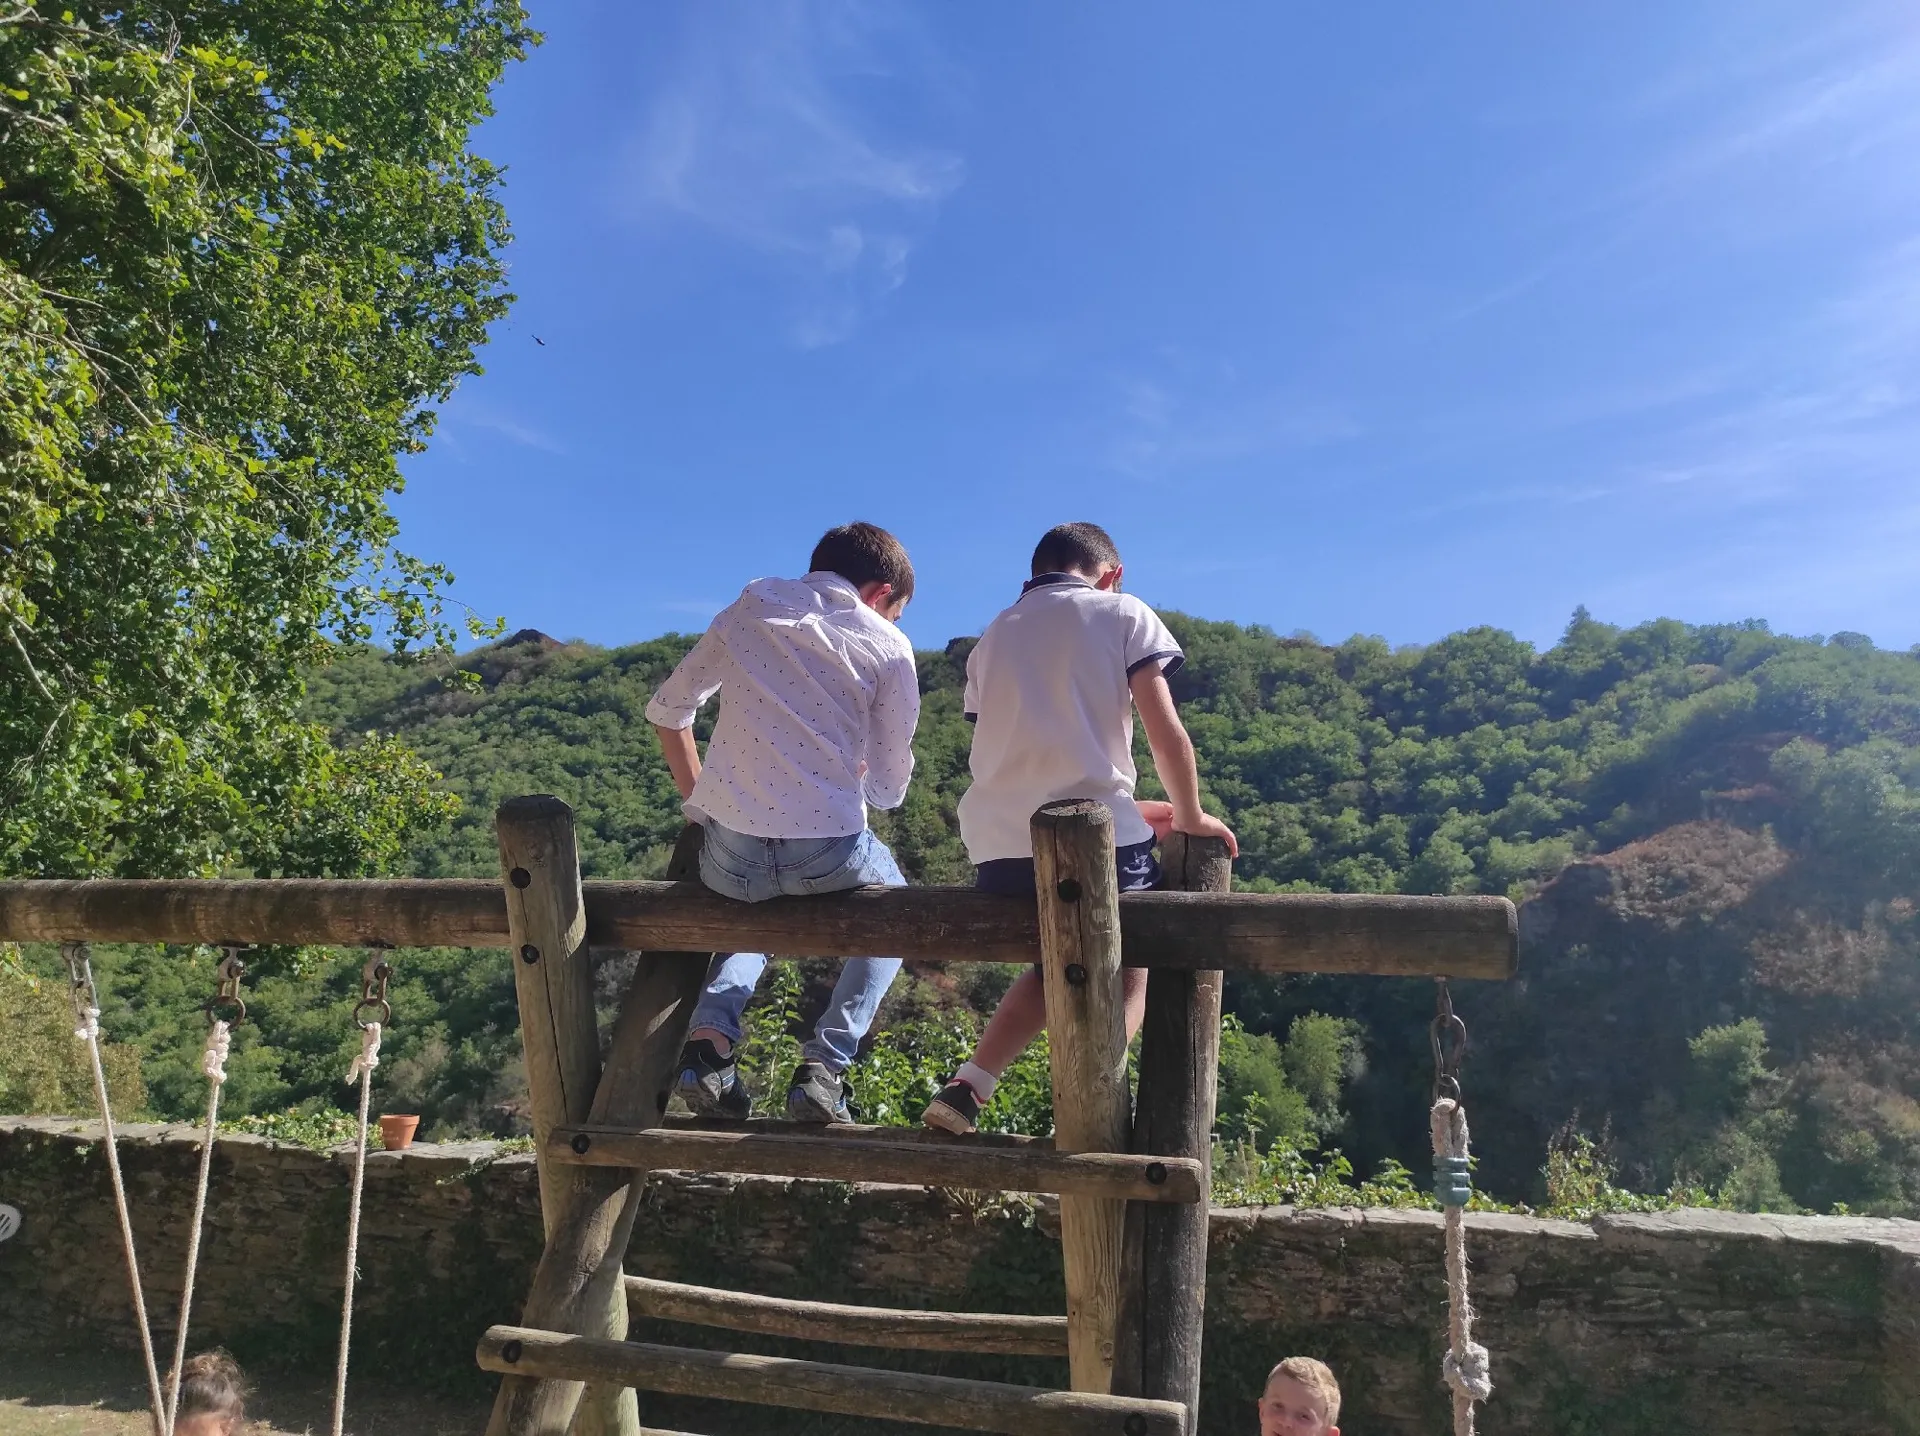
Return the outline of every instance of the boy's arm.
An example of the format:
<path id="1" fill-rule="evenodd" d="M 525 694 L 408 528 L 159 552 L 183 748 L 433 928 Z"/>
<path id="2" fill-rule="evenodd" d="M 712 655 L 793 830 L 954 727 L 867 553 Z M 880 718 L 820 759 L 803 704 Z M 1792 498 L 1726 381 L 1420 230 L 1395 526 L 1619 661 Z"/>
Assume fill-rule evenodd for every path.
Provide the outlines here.
<path id="1" fill-rule="evenodd" d="M 880 809 L 894 809 L 903 801 L 914 766 L 912 743 L 920 708 L 917 674 L 911 656 L 892 660 L 883 671 L 870 716 L 867 764 L 862 788 L 868 801 Z"/>
<path id="2" fill-rule="evenodd" d="M 683 800 L 690 798 L 701 769 L 700 757 L 691 727 L 672 728 L 656 723 L 653 727 L 659 739 L 663 755 L 673 777 L 677 789 Z"/>
<path id="3" fill-rule="evenodd" d="M 646 707 L 646 716 L 658 735 L 664 756 L 682 799 L 689 798 L 702 766 L 691 728 L 699 707 L 721 687 L 721 664 L 725 647 L 710 627 L 656 692 Z"/>
<path id="4" fill-rule="evenodd" d="M 1183 833 L 1224 838 L 1231 856 L 1238 857 L 1237 839 L 1227 824 L 1207 813 L 1200 806 L 1197 768 L 1193 746 L 1180 717 L 1166 679 L 1158 664 L 1149 664 L 1130 675 L 1129 686 L 1146 732 L 1158 776 L 1172 803 L 1172 829 Z"/>

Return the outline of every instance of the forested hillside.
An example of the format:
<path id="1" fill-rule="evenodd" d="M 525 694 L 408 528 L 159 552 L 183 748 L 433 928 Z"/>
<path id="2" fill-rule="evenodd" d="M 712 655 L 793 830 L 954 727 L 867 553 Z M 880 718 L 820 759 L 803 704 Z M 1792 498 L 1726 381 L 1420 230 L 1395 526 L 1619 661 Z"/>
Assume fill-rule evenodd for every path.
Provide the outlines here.
<path id="1" fill-rule="evenodd" d="M 1920 1211 L 1920 993 L 1920 655 L 1878 651 L 1861 635 L 1787 639 L 1756 623 L 1695 627 L 1668 620 L 1620 630 L 1579 614 L 1546 652 L 1490 628 L 1399 651 L 1368 637 L 1336 644 L 1170 615 L 1191 659 L 1174 683 L 1198 747 L 1207 799 L 1241 834 L 1240 884 L 1260 890 L 1503 892 L 1524 903 L 1521 981 L 1458 985 L 1456 1000 L 1475 1037 L 1466 1081 L 1485 1178 L 1505 1198 L 1532 1198 L 1550 1141 L 1596 1138 L 1642 1190 L 1704 1185 L 1747 1207 Z M 472 679 L 382 656 L 348 655 L 311 679 L 308 711 L 344 738 L 396 734 L 440 772 L 462 808 L 444 832 L 416 848 L 413 869 L 428 876 L 493 873 L 492 808 L 511 793 L 553 791 L 576 805 L 586 871 L 601 876 L 658 874 L 682 819 L 641 711 L 689 640 L 673 636 L 610 651 L 523 632 L 461 661 Z M 1250 1033 L 1235 1040 L 1222 1122 L 1341 1146 L 1365 1169 L 1388 1158 L 1417 1163 L 1422 1149 L 1431 984 L 1303 977 L 1232 982 L 1228 1002 Z M 509 1123 L 516 1089 L 510 981 L 487 956 L 438 952 L 408 963 L 391 1081 L 430 1114 L 460 1126 Z M 952 812 L 965 783 L 969 733 L 959 702 L 967 639 L 923 655 L 920 766 L 906 807 L 876 820 L 916 881 L 965 880 Z M 270 975 L 261 996 L 273 1043 L 253 1047 L 257 1105 L 320 1094 L 347 1039 L 314 1003 L 314 983 L 346 989 L 344 963 L 325 976 Z M 156 1107 L 192 1101 L 190 1025 L 143 1035 Z M 998 984 L 927 974 L 897 990 L 889 1023 L 990 1000 Z M 113 981 L 137 986 L 164 964 L 136 957 Z"/>

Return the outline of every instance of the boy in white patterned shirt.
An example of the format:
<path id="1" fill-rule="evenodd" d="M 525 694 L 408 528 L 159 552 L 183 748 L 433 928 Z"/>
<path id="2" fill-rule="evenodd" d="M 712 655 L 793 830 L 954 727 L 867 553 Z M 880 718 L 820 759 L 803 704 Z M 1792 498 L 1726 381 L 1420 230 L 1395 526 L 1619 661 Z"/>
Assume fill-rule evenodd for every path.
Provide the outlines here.
<path id="1" fill-rule="evenodd" d="M 867 829 L 866 804 L 892 809 L 903 800 L 912 770 L 919 695 L 913 650 L 896 623 L 914 591 L 914 569 L 897 538 L 869 523 L 831 529 L 816 547 L 804 579 L 756 579 L 714 622 L 646 707 L 690 819 L 705 828 L 700 877 L 715 892 L 750 903 L 783 894 L 826 894 L 868 884 L 905 885 L 891 852 Z M 896 957 L 867 957 L 849 959 L 788 1087 L 787 1115 L 800 1121 L 850 1122 L 843 1076 L 901 964 Z M 742 1036 L 741 1016 L 767 960 L 761 953 L 738 953 L 716 958 L 682 1053 L 676 1091 L 697 1114 L 745 1118 L 751 1105 L 731 1050 Z M 690 726 L 699 707 L 718 691 L 721 705 L 703 768 Z"/>

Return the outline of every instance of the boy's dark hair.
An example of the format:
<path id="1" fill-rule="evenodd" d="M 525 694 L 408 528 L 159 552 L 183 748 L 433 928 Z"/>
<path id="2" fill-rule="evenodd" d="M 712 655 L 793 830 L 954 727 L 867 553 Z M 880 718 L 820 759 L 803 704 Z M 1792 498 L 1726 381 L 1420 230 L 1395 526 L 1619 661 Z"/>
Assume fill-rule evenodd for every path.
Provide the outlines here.
<path id="1" fill-rule="evenodd" d="M 190 1357 L 182 1366 L 177 1415 L 181 1418 L 209 1415 L 227 1419 L 236 1431 L 245 1420 L 244 1401 L 248 1388 L 240 1369 L 231 1356 L 223 1350 L 216 1349 Z"/>
<path id="2" fill-rule="evenodd" d="M 830 529 L 816 545 L 810 560 L 810 571 L 834 572 L 859 588 L 876 581 L 891 584 L 893 601 L 904 602 L 913 597 L 915 580 L 914 571 L 906 550 L 891 533 L 870 523 L 856 522 Z"/>
<path id="3" fill-rule="evenodd" d="M 1053 527 L 1043 536 L 1033 553 L 1031 567 L 1032 576 L 1056 572 L 1072 572 L 1096 575 L 1104 567 L 1121 563 L 1118 550 L 1109 534 L 1099 526 L 1089 522 L 1074 522 Z"/>

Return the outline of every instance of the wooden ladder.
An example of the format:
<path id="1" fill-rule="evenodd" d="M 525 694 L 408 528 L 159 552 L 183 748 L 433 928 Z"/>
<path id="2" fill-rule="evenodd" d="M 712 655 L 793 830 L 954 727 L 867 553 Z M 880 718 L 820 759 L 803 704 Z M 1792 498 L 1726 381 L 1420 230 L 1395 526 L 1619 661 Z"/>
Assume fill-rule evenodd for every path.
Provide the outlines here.
<path id="1" fill-rule="evenodd" d="M 1198 1318 L 1204 1309 L 1205 1220 L 1220 998 L 1218 971 L 1155 972 L 1142 1057 L 1142 1109 L 1136 1125 L 1128 1086 L 1112 814 L 1097 801 L 1049 804 L 1033 820 L 1054 1091 L 1055 1138 L 953 1137 L 920 1129 L 683 1121 L 666 1116 L 667 1096 L 711 954 L 647 953 L 621 1006 L 604 1072 L 600 1071 L 583 901 L 570 809 L 554 798 L 508 801 L 497 816 L 548 1239 L 520 1325 L 492 1327 L 479 1343 L 479 1365 L 504 1377 L 488 1429 L 492 1436 L 639 1436 L 635 1389 L 1029 1436 L 1189 1436 L 1198 1392 Z M 1058 1194 L 1068 1307 L 1064 1318 L 898 1310 L 783 1300 L 623 1276 L 622 1267 L 646 1172 L 664 1169 Z M 654 1317 L 747 1331 L 880 1347 L 1068 1356 L 1072 1390 L 1062 1391 L 881 1369 L 624 1341 L 630 1308 Z M 1229 864 L 1217 840 L 1176 840 L 1166 853 L 1170 886 L 1225 891 Z M 668 877 L 693 876 L 700 834 L 687 831 Z M 1180 1341 L 1160 1340 L 1162 1327 L 1192 1326 Z"/>
<path id="2" fill-rule="evenodd" d="M 1052 804 L 1034 817 L 1038 905 L 958 888 L 875 888 L 747 905 L 712 895 L 694 881 L 698 832 L 684 834 L 665 882 L 581 882 L 571 810 L 556 798 L 531 796 L 504 803 L 497 820 L 504 884 L 464 879 L 21 880 L 0 882 L 0 940 L 507 948 L 515 973 L 547 1241 L 519 1327 L 494 1327 L 480 1343 L 480 1364 L 504 1376 L 489 1432 L 641 1436 L 634 1388 L 1000 1432 L 1191 1436 L 1198 1404 L 1207 1232 L 1208 1151 L 1219 1040 L 1221 969 L 1506 979 L 1517 969 L 1517 914 L 1505 898 L 1338 894 L 1229 894 L 1229 865 L 1221 844 L 1178 837 L 1163 845 L 1167 890 L 1115 896 L 1111 817 L 1098 803 Z M 816 956 L 875 953 L 944 961 L 1040 962 L 1045 968 L 1057 1124 L 1053 1141 L 758 1123 L 721 1127 L 667 1120 L 668 1091 L 713 950 Z M 625 1277 L 622 1267 L 647 1171 L 664 1167 L 1058 1193 L 1068 1309 L 1064 1318 L 904 1311 L 787 1301 Z M 764 1333 L 916 1349 L 1068 1355 L 1071 1391 L 624 1342 L 630 1302 L 650 1316 Z M 643 951 L 602 1070 L 588 944 Z M 1137 1103 L 1129 1103 L 1119 994 L 1122 923 L 1128 964 L 1150 970 Z"/>

